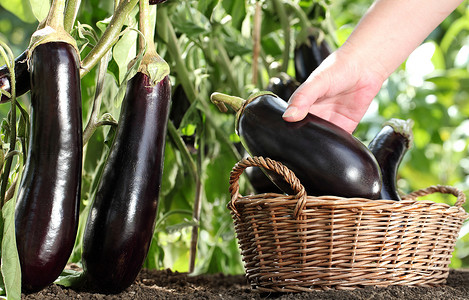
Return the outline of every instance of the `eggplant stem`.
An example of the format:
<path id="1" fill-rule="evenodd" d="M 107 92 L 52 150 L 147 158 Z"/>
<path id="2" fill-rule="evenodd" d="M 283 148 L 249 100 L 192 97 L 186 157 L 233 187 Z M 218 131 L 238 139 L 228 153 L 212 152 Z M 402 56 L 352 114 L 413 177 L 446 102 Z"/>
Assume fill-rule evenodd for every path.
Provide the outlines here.
<path id="1" fill-rule="evenodd" d="M 218 107 L 220 111 L 225 112 L 227 111 L 226 104 L 233 108 L 236 112 L 240 110 L 245 102 L 246 100 L 242 98 L 225 94 L 216 92 L 211 94 L 210 100 Z"/>
<path id="2" fill-rule="evenodd" d="M 65 30 L 69 33 L 71 32 L 75 23 L 77 15 L 81 2 L 81 0 L 68 0 L 65 12 L 64 22 L 64 26 Z"/>
<path id="3" fill-rule="evenodd" d="M 111 19 L 110 23 L 107 27 L 101 38 L 95 46 L 87 55 L 83 60 L 80 75 L 82 77 L 90 71 L 101 59 L 118 40 L 121 29 L 129 14 L 137 4 L 138 0 L 130 0 L 128 1 L 122 1 L 117 8 Z"/>
<path id="4" fill-rule="evenodd" d="M 66 1 L 64 0 L 53 0 L 48 14 L 46 18 L 46 26 L 49 26 L 55 29 L 60 29 L 64 28 L 64 16 Z"/>

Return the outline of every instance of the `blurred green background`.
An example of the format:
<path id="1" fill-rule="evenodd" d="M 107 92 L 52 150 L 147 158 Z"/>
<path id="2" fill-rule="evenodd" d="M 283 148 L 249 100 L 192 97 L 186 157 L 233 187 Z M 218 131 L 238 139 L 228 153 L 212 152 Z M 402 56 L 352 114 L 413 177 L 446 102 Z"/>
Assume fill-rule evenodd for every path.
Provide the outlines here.
<path id="1" fill-rule="evenodd" d="M 256 1 L 250 0 L 169 0 L 157 8 L 156 41 L 158 51 L 170 65 L 173 90 L 181 86 L 190 100 L 173 97 L 173 109 L 181 109 L 184 116 L 168 136 L 166 149 L 163 185 L 154 239 L 145 266 L 149 268 L 171 268 L 178 271 L 189 271 L 192 229 L 198 225 L 199 238 L 195 263 L 195 273 L 215 272 L 242 273 L 243 267 L 230 215 L 226 205 L 229 200 L 228 178 L 231 168 L 241 157 L 236 145 L 238 139 L 234 131 L 234 114 L 222 114 L 210 103 L 209 96 L 215 91 L 246 97 L 254 91 L 265 89 L 269 79 L 283 71 L 294 77 L 293 48 L 302 28 L 299 15 L 292 7 L 299 7 L 308 18 L 312 26 L 322 31 L 334 49 L 342 44 L 371 4 L 371 0 L 351 1 L 342 0 L 330 1 L 320 0 L 260 1 L 262 10 L 261 49 L 257 82 L 252 78 L 253 50 L 252 28 Z M 403 160 L 399 173 L 398 186 L 405 193 L 437 184 L 454 186 L 469 193 L 469 3 L 465 0 L 386 81 L 354 135 L 367 144 L 381 128 L 383 122 L 391 118 L 414 119 L 414 144 Z M 30 36 L 47 12 L 47 1 L 31 0 L 0 0 L 0 36 L 18 56 L 28 45 Z M 120 104 L 118 89 L 123 85 L 127 64 L 135 55 L 136 32 L 127 31 L 113 49 L 113 56 L 105 79 L 104 98 L 101 113 L 110 113 L 117 120 Z M 108 149 L 107 142 L 112 137 L 113 129 L 105 125 L 97 130 L 85 148 L 82 199 L 81 227 L 83 226 L 96 184 L 97 172 L 102 165 Z M 82 49 L 82 59 L 93 45 L 92 35 L 101 36 L 107 20 L 113 13 L 113 1 L 82 0 L 77 19 L 80 25 L 72 33 Z M 469 267 L 469 227 L 467 221 L 461 232 L 451 264 L 452 268 Z M 85 125 L 92 104 L 96 87 L 96 69 L 82 79 L 83 116 Z M 70 261 L 79 263 L 81 255 L 80 235 Z M 453 204 L 455 198 L 436 195 L 431 200 Z M 252 190 L 246 179 L 241 179 L 241 193 L 248 193 Z M 10 104 L 1 104 L 0 117 L 4 119 L 10 109 Z M 23 107 L 28 111 L 29 93 L 18 99 Z M 126 27 L 135 27 L 135 14 L 129 17 Z M 194 204 L 201 200 L 201 214 L 194 213 Z M 161 15 L 167 15 L 171 22 L 165 23 Z M 289 25 L 287 30 L 281 23 L 286 21 Z"/>

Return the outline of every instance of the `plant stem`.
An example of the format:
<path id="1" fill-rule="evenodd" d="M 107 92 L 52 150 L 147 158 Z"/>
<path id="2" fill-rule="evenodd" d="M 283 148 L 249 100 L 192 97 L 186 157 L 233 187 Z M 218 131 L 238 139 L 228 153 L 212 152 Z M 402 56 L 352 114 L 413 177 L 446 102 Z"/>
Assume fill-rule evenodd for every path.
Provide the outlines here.
<path id="1" fill-rule="evenodd" d="M 86 126 L 84 130 L 83 137 L 83 145 L 87 145 L 86 144 L 98 126 L 98 116 L 100 112 L 100 109 L 102 101 L 102 95 L 104 84 L 105 77 L 112 52 L 108 51 L 102 59 L 99 68 L 97 78 L 97 83 L 95 92 L 95 96 L 93 101 L 91 113 Z"/>
<path id="2" fill-rule="evenodd" d="M 200 137 L 199 153 L 197 163 L 198 174 L 199 174 L 196 178 L 196 189 L 194 203 L 192 219 L 196 222 L 196 225 L 192 226 L 191 239 L 189 269 L 189 274 L 194 272 L 198 241 L 200 220 L 200 215 L 202 203 L 203 185 L 200 174 L 203 174 L 203 158 L 205 157 L 204 152 L 204 140 Z"/>
<path id="3" fill-rule="evenodd" d="M 167 40 L 168 51 L 175 63 L 175 69 L 179 79 L 188 98 L 191 103 L 198 100 L 199 95 L 198 94 L 192 80 L 190 78 L 189 73 L 182 58 L 182 53 L 179 47 L 177 38 L 173 27 L 168 17 L 166 8 L 162 8 L 159 12 L 160 19 L 159 25 L 164 28 L 162 31 Z M 210 109 L 205 101 L 199 101 L 199 102 L 203 109 L 208 124 L 213 127 L 218 138 L 224 142 L 225 142 L 232 152 L 235 158 L 239 160 L 241 156 L 230 140 L 226 133 L 221 130 L 220 127 L 215 124 Z"/>
<path id="4" fill-rule="evenodd" d="M 191 155 L 184 142 L 180 135 L 179 135 L 177 130 L 172 121 L 168 121 L 168 132 L 171 138 L 175 144 L 177 148 L 181 153 L 184 159 L 185 160 L 193 178 L 198 178 L 197 167 L 195 163 L 191 156 Z"/>
<path id="5" fill-rule="evenodd" d="M 254 86 L 257 86 L 258 78 L 258 62 L 260 50 L 260 42 L 261 20 L 261 12 L 262 14 L 261 5 L 261 1 L 259 0 L 255 3 L 254 25 L 253 28 L 253 50 L 252 73 L 252 82 Z"/>
<path id="6" fill-rule="evenodd" d="M 217 47 L 218 53 L 219 51 L 217 58 L 218 62 L 223 66 L 223 69 L 227 70 L 226 75 L 229 82 L 232 88 L 234 94 L 241 95 L 241 90 L 231 70 L 235 70 L 233 68 L 227 52 L 222 43 L 215 38 L 215 43 Z"/>
<path id="7" fill-rule="evenodd" d="M 68 0 L 65 13 L 64 22 L 64 26 L 65 30 L 69 33 L 72 31 L 78 12 L 81 2 L 81 0 Z"/>
<path id="8" fill-rule="evenodd" d="M 10 48 L 4 43 L 0 41 L 0 52 L 2 56 L 7 64 L 10 73 L 11 89 L 10 112 L 10 118 L 9 122 L 10 132 L 10 140 L 9 138 L 10 147 L 7 154 L 15 152 L 16 138 L 16 80 L 14 68 L 15 64 L 14 56 Z M 0 208 L 4 207 L 6 194 L 12 162 L 13 156 L 8 156 L 5 162 L 0 190 Z M 9 65 L 8 62 L 12 62 Z"/>
<path id="9" fill-rule="evenodd" d="M 46 20 L 46 25 L 51 27 L 55 29 L 64 28 L 64 14 L 66 1 L 64 0 L 53 0 L 47 17 Z"/>
<path id="10" fill-rule="evenodd" d="M 130 0 L 126 1 L 122 1 L 117 8 L 108 26 L 99 41 L 83 60 L 80 75 L 82 77 L 88 73 L 100 60 L 118 40 L 121 29 L 126 19 L 129 14 L 133 9 L 139 0 Z"/>
<path id="11" fill-rule="evenodd" d="M 276 11 L 279 17 L 282 28 L 283 29 L 285 46 L 284 46 L 282 63 L 281 67 L 281 71 L 283 72 L 287 72 L 290 58 L 290 32 L 291 32 L 289 20 L 288 16 L 285 11 L 283 1 L 281 0 L 273 0 L 273 3 Z"/>
<path id="12" fill-rule="evenodd" d="M 140 0 L 139 5 L 140 5 L 139 16 L 139 29 L 142 33 L 139 38 L 139 45 L 140 49 L 145 49 L 146 45 L 146 51 L 145 55 L 149 54 L 153 55 L 157 52 L 154 43 L 154 29 L 151 25 L 152 23 L 150 19 L 150 6 L 148 0 Z"/>
<path id="13" fill-rule="evenodd" d="M 300 22 L 300 26 L 302 30 L 305 29 L 311 28 L 311 23 L 306 14 L 296 2 L 290 1 L 285 1 L 286 4 L 290 6 L 293 10 L 296 16 L 298 17 Z"/>

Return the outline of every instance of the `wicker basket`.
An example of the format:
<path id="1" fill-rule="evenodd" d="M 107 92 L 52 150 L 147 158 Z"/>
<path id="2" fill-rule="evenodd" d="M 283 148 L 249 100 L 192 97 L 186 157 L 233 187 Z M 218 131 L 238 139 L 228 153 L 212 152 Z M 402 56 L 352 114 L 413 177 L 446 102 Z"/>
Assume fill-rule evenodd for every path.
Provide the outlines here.
<path id="1" fill-rule="evenodd" d="M 230 186 L 231 200 L 228 206 L 231 211 L 247 277 L 253 289 L 260 292 L 297 292 L 330 289 L 353 289 L 366 286 L 412 285 L 417 286 L 437 286 L 445 283 L 449 272 L 449 264 L 457 237 L 464 220 L 469 216 L 462 207 L 465 200 L 465 194 L 453 187 L 435 186 L 406 195 L 402 201 L 380 200 L 326 196 L 317 197 L 307 196 L 303 186 L 290 170 L 278 162 L 262 157 L 248 157 L 235 164 L 230 176 Z M 283 176 L 297 194 L 287 195 L 270 193 L 246 196 L 240 196 L 238 180 L 246 167 L 257 166 L 274 171 Z M 458 198 L 454 206 L 424 200 L 418 201 L 414 199 L 436 192 L 452 194 Z"/>

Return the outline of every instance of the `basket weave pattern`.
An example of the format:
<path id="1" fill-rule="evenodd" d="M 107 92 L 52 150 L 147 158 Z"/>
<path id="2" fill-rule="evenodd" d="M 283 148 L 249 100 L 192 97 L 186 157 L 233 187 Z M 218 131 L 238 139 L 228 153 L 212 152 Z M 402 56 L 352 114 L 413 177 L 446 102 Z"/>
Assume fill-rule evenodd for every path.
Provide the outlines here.
<path id="1" fill-rule="evenodd" d="M 290 170 L 276 161 L 259 157 L 248 157 L 236 164 L 230 175 L 230 186 L 231 200 L 228 206 L 231 211 L 247 277 L 253 289 L 262 292 L 296 292 L 323 289 L 352 289 L 371 285 L 376 286 L 403 285 L 434 286 L 444 284 L 448 275 L 450 260 L 460 228 L 468 215 L 462 207 L 465 201 L 465 194 L 453 187 L 435 186 L 406 195 L 400 202 L 388 200 L 372 200 L 360 198 L 345 198 L 330 196 L 313 197 L 307 196 L 303 186 Z M 239 194 L 238 180 L 244 169 L 251 166 L 257 166 L 274 171 L 283 176 L 297 194 L 287 195 L 270 193 L 257 195 L 243 196 Z M 421 197 L 435 192 L 453 194 L 458 198 L 454 206 L 424 200 L 416 201 L 416 197 Z"/>

